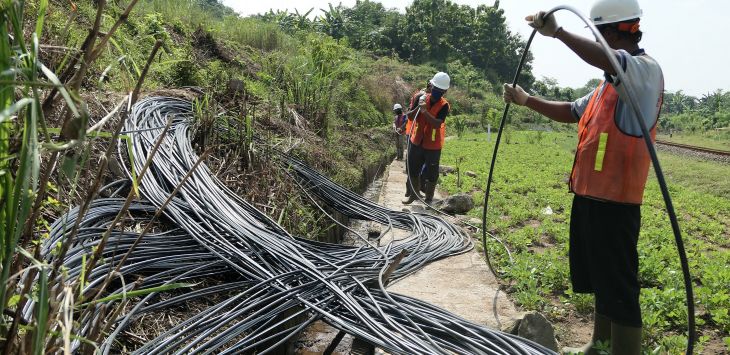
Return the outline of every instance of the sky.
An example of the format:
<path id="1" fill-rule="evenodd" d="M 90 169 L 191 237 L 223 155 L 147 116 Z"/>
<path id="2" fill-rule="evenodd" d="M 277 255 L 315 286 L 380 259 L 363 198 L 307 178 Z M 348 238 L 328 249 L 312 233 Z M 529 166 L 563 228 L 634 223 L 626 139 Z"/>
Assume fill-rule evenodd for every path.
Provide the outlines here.
<path id="1" fill-rule="evenodd" d="M 698 97 L 716 90 L 730 91 L 730 70 L 727 66 L 730 61 L 730 40 L 726 37 L 730 30 L 730 22 L 726 19 L 730 11 L 730 0 L 639 0 L 643 13 L 641 28 L 644 34 L 641 46 L 660 63 L 664 71 L 666 91 L 674 92 L 681 90 L 686 94 Z M 601 72 L 585 63 L 558 41 L 552 38 L 536 37 L 532 45 L 533 59 L 533 73 L 537 78 L 548 77 L 556 79 L 561 86 L 582 87 L 589 79 L 601 77 Z M 524 20 L 525 16 L 541 10 L 548 10 L 559 5 L 570 5 L 587 15 L 593 0 L 500 0 L 500 7 L 504 10 L 510 31 L 520 33 L 526 40 L 532 30 Z M 245 16 L 265 12 L 271 9 L 297 9 L 303 13 L 314 7 L 313 16 L 322 8 L 327 8 L 330 1 L 335 6 L 340 0 L 271 0 L 263 1 L 239 0 L 221 0 L 225 4 Z M 567 12 L 563 11 L 556 14 L 558 23 L 569 31 L 589 36 L 589 32 L 577 17 Z M 412 0 L 374 0 L 381 3 L 387 8 L 393 8 L 403 13 Z M 455 3 L 473 6 L 481 4 L 493 5 L 494 0 L 450 0 Z M 342 6 L 352 7 L 355 0 L 341 0 Z"/>

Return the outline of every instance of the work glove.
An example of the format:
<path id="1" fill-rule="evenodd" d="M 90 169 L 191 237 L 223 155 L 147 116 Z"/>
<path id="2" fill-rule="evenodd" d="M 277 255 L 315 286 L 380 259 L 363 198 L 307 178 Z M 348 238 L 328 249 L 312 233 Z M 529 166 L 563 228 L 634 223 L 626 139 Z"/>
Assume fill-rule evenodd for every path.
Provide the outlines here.
<path id="1" fill-rule="evenodd" d="M 513 88 L 511 84 L 505 83 L 503 86 L 503 99 L 505 103 L 512 103 L 516 104 L 523 107 L 526 103 L 530 95 L 526 92 L 518 85 Z"/>
<path id="2" fill-rule="evenodd" d="M 419 99 L 419 103 L 418 103 L 421 108 L 424 109 L 426 108 L 426 95 L 424 94 L 425 95 L 421 95 Z"/>
<path id="3" fill-rule="evenodd" d="M 536 29 L 541 34 L 545 36 L 554 37 L 560 28 L 557 23 L 554 14 L 550 14 L 549 16 L 545 16 L 545 11 L 540 11 L 536 14 L 527 16 L 524 20 L 528 21 L 528 25 Z"/>

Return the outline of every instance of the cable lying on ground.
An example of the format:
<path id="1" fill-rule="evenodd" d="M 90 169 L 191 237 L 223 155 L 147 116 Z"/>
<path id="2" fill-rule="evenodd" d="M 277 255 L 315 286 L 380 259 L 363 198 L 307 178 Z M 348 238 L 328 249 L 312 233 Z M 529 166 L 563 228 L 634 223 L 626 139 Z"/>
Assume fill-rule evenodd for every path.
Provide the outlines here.
<path id="1" fill-rule="evenodd" d="M 175 226 L 170 229 L 145 236 L 123 264 L 108 294 L 121 294 L 130 290 L 205 280 L 212 275 L 224 275 L 228 283 L 205 286 L 191 286 L 190 291 L 163 300 L 152 294 L 133 300 L 115 320 L 113 330 L 99 346 L 103 353 L 113 352 L 125 327 L 146 312 L 159 311 L 174 305 L 216 294 L 225 299 L 197 313 L 136 349 L 135 353 L 208 353 L 271 352 L 315 321 L 322 320 L 341 330 L 392 353 L 441 353 L 543 354 L 552 352 L 540 345 L 469 322 L 444 310 L 408 297 L 387 292 L 381 274 L 402 251 L 405 255 L 392 276 L 396 281 L 421 268 L 430 261 L 467 251 L 472 247 L 470 239 L 460 230 L 441 218 L 388 210 L 344 189 L 291 157 L 285 160 L 303 186 L 330 206 L 348 216 L 411 231 L 410 238 L 378 247 L 370 245 L 354 246 L 322 243 L 291 235 L 275 222 L 231 191 L 218 181 L 204 164 L 192 169 L 199 159 L 192 146 L 191 102 L 176 99 L 154 97 L 141 100 L 133 109 L 124 131 L 129 131 L 135 171 L 140 171 L 155 142 L 162 136 L 161 146 L 138 187 L 146 202 L 136 202 L 129 207 L 137 225 L 144 224 L 152 213 L 163 206 L 177 185 L 180 189 L 163 211 L 165 222 L 158 229 Z M 80 232 L 63 262 L 69 270 L 68 280 L 78 279 L 83 271 L 83 255 L 93 249 L 99 237 L 111 222 L 123 201 L 119 199 L 101 199 L 94 202 L 86 215 L 79 217 L 73 210 L 57 221 L 43 250 L 45 259 L 52 260 L 54 242 L 66 237 L 68 222 L 82 217 Z M 107 242 L 103 260 L 85 278 L 85 289 L 90 290 L 102 282 L 136 240 L 139 233 L 115 230 Z M 79 321 L 79 337 L 90 331 L 101 311 Z M 162 129 L 171 117 L 171 129 L 163 136 Z M 100 309 L 115 301 L 100 301 L 96 306 Z M 33 304 L 29 303 L 24 312 L 33 312 Z M 74 340 L 74 348 L 81 346 L 81 340 Z"/>

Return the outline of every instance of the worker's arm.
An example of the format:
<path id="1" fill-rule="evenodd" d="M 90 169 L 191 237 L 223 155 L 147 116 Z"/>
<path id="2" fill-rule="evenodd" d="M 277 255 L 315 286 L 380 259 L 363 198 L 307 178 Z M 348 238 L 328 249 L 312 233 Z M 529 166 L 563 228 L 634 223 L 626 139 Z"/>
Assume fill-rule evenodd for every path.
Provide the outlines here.
<path id="1" fill-rule="evenodd" d="M 577 120 L 572 111 L 571 102 L 550 101 L 529 95 L 518 85 L 514 87 L 509 84 L 503 84 L 503 98 L 505 102 L 527 107 L 555 121 L 565 123 L 575 123 Z"/>
<path id="2" fill-rule="evenodd" d="M 546 15 L 545 11 L 541 11 L 536 14 L 528 16 L 525 19 L 531 27 L 535 28 L 539 33 L 545 36 L 557 38 L 565 44 L 582 59 L 589 64 L 602 70 L 612 75 L 617 75 L 609 59 L 598 42 L 569 32 L 558 25 L 556 20 L 554 14 Z M 618 54 L 615 50 L 611 50 L 614 56 L 618 58 Z"/>
<path id="3" fill-rule="evenodd" d="M 429 111 L 422 107 L 421 112 L 424 116 L 427 122 L 428 123 L 433 127 L 438 128 L 443 124 L 444 120 L 439 119 L 431 114 Z"/>
<path id="4" fill-rule="evenodd" d="M 421 90 L 421 91 L 413 95 L 409 109 L 409 111 L 405 113 L 409 121 L 410 120 L 414 120 L 418 111 L 420 107 L 419 104 L 419 100 L 422 96 L 426 94 L 425 91 Z"/>
<path id="5" fill-rule="evenodd" d="M 577 121 L 571 111 L 571 103 L 569 102 L 550 101 L 534 96 L 529 96 L 526 102 L 525 106 L 555 121 L 563 123 L 576 123 Z"/>
<path id="6" fill-rule="evenodd" d="M 610 74 L 611 75 L 616 75 L 616 72 L 611 64 L 610 60 L 606 55 L 601 45 L 597 42 L 589 39 L 569 32 L 560 27 L 555 34 L 555 38 L 559 39 L 582 59 L 589 64 Z M 615 50 L 611 49 L 611 53 L 618 58 L 618 54 Z"/>
<path id="7" fill-rule="evenodd" d="M 412 120 L 416 118 L 415 117 L 416 113 L 418 113 L 419 106 L 417 105 L 410 111 L 406 112 L 406 117 L 407 115 L 408 120 Z"/>

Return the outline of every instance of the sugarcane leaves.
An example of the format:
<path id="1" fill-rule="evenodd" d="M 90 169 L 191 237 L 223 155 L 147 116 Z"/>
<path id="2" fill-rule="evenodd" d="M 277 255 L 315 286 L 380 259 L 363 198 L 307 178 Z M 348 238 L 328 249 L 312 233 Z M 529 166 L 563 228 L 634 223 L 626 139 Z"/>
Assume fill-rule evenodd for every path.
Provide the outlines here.
<path id="1" fill-rule="evenodd" d="M 65 88 L 57 76 L 49 69 L 39 61 L 38 66 L 41 71 L 53 84 L 57 85 L 59 91 L 65 100 L 69 108 L 75 117 L 77 117 L 80 115 L 75 103 L 70 94 Z"/>
<path id="2" fill-rule="evenodd" d="M 173 283 L 165 285 L 143 289 L 139 290 L 135 290 L 118 294 L 108 296 L 89 302 L 77 306 L 80 308 L 86 307 L 90 305 L 128 299 L 126 298 L 137 297 L 147 295 L 152 293 L 168 291 L 183 288 L 191 288 L 196 286 L 198 284 L 184 283 Z"/>
<path id="3" fill-rule="evenodd" d="M 34 100 L 30 98 L 23 98 L 5 109 L 0 113 L 0 124 L 4 123 L 10 120 L 15 114 L 26 106 L 34 102 Z"/>

